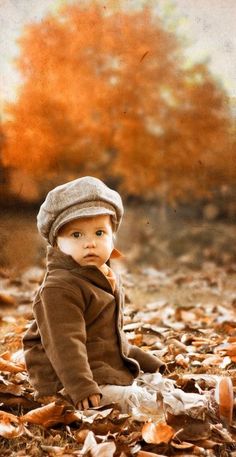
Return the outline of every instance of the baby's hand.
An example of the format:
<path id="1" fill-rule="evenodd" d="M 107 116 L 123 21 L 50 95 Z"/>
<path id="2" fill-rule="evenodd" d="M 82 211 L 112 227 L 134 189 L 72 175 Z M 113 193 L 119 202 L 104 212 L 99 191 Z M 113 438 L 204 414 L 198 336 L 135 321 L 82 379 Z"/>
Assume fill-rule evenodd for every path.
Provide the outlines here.
<path id="1" fill-rule="evenodd" d="M 96 407 L 99 406 L 101 397 L 100 396 L 99 394 L 94 394 L 92 395 L 91 395 L 87 398 L 83 399 L 82 401 L 78 402 L 77 407 L 79 410 L 83 410 L 87 409 L 92 406 L 92 407 Z"/>

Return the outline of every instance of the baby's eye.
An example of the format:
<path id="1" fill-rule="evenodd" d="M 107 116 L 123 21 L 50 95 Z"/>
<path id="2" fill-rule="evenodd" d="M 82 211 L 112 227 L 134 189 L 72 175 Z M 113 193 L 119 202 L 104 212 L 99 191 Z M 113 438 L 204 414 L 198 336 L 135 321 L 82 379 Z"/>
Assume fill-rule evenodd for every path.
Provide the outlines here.
<path id="1" fill-rule="evenodd" d="M 80 232 L 73 232 L 72 235 L 74 238 L 78 238 L 82 236 L 82 233 Z"/>
<path id="2" fill-rule="evenodd" d="M 104 234 L 104 231 L 102 230 L 97 230 L 96 233 L 97 236 L 100 237 Z"/>

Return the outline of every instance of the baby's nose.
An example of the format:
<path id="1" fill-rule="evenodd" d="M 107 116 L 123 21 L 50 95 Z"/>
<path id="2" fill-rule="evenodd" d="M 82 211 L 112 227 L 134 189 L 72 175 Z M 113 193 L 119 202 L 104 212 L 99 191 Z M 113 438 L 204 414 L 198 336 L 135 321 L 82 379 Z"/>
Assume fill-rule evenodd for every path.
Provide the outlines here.
<path id="1" fill-rule="evenodd" d="M 95 239 L 93 238 L 88 238 L 86 239 L 84 244 L 86 248 L 91 248 L 96 246 Z"/>

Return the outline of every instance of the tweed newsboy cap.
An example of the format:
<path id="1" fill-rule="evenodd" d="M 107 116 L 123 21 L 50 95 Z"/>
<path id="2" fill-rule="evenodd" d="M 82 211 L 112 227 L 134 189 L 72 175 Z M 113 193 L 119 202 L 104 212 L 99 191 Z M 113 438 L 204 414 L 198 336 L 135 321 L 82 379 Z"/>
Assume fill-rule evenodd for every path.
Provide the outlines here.
<path id="1" fill-rule="evenodd" d="M 58 186 L 50 191 L 47 195 L 45 200 L 41 206 L 37 218 L 37 227 L 42 236 L 53 246 L 59 229 L 65 224 L 77 218 L 109 214 L 112 218 L 114 232 L 117 231 L 120 225 L 123 214 L 123 205 L 119 193 L 111 189 L 99 179 L 89 176 L 85 176 Z"/>

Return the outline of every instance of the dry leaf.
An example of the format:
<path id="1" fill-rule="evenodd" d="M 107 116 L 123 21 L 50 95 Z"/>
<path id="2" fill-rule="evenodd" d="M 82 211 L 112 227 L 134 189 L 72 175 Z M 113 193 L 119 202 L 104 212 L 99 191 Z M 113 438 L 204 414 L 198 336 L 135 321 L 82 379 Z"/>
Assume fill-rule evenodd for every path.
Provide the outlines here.
<path id="1" fill-rule="evenodd" d="M 7 351 L 3 352 L 1 355 L 0 353 L 0 358 L 3 358 L 5 360 L 11 360 L 11 355 L 10 351 Z"/>
<path id="2" fill-rule="evenodd" d="M 16 438 L 23 434 L 24 432 L 24 427 L 22 423 L 18 417 L 12 414 L 2 411 L 0 411 L 0 436 L 1 436 L 8 439 Z"/>
<path id="3" fill-rule="evenodd" d="M 90 452 L 91 457 L 112 457 L 116 451 L 116 447 L 114 442 L 109 442 L 97 444 L 94 433 L 91 430 L 87 435 L 85 440 L 84 445 L 81 451 L 82 455 L 86 454 Z"/>
<path id="4" fill-rule="evenodd" d="M 41 449 L 45 452 L 46 452 L 50 453 L 47 455 L 63 456 L 66 449 L 66 447 L 53 446 L 45 445 L 41 445 Z"/>
<path id="5" fill-rule="evenodd" d="M 210 424 L 206 420 L 204 421 L 195 418 L 195 419 L 187 415 L 174 415 L 167 412 L 167 421 L 173 428 L 177 432 L 178 439 L 183 440 L 192 441 L 196 441 L 202 439 L 208 439 L 211 433 L 210 428 Z"/>
<path id="6" fill-rule="evenodd" d="M 64 423 L 65 409 L 65 405 L 63 404 L 57 404 L 53 402 L 47 405 L 28 412 L 28 413 L 21 417 L 24 422 L 34 423 L 33 424 L 41 425 L 47 428 L 59 423 Z"/>
<path id="7" fill-rule="evenodd" d="M 182 441 L 184 442 L 179 443 L 172 441 L 171 442 L 171 446 L 178 450 L 183 450 L 192 449 L 194 448 L 194 444 L 188 442 Z"/>
<path id="8" fill-rule="evenodd" d="M 8 294 L 3 291 L 0 291 L 0 305 L 14 305 L 16 304 L 15 300 L 12 296 Z"/>
<path id="9" fill-rule="evenodd" d="M 189 357 L 183 356 L 182 354 L 178 354 L 177 356 L 176 354 L 175 360 L 177 364 L 177 365 L 181 366 L 185 368 L 187 368 L 189 365 L 190 360 Z"/>
<path id="10" fill-rule="evenodd" d="M 216 400 L 218 401 L 219 405 L 219 411 L 221 419 L 225 421 L 227 424 L 231 424 L 232 421 L 233 409 L 234 398 L 233 393 L 233 388 L 232 381 L 230 377 L 224 377 L 219 380 L 219 382 L 216 391 Z"/>
<path id="11" fill-rule="evenodd" d="M 13 362 L 9 361 L 2 357 L 0 357 L 0 371 L 4 371 L 13 373 L 17 373 L 20 372 L 25 371 L 25 366 L 21 365 L 18 365 Z"/>
<path id="12" fill-rule="evenodd" d="M 205 449 L 213 449 L 218 447 L 219 445 L 220 447 L 220 443 L 212 440 L 199 440 L 197 444 Z"/>
<path id="13" fill-rule="evenodd" d="M 84 443 L 87 436 L 89 432 L 89 430 L 87 429 L 82 429 L 75 433 L 76 442 L 79 444 L 83 444 Z"/>
<path id="14" fill-rule="evenodd" d="M 91 457 L 112 457 L 114 454 L 116 450 L 116 446 L 115 443 L 110 441 L 110 442 L 101 443 L 96 445 L 97 446 L 93 446 L 90 450 Z"/>
<path id="15" fill-rule="evenodd" d="M 158 454 L 146 451 L 141 450 L 137 453 L 137 457 L 164 457 L 166 456 L 162 454 Z"/>
<path id="16" fill-rule="evenodd" d="M 23 394 L 24 390 L 23 386 L 19 385 L 7 381 L 3 383 L 0 383 L 0 394 L 8 393 L 11 394 L 16 395 L 14 396 L 19 396 Z"/>
<path id="17" fill-rule="evenodd" d="M 225 349 L 225 351 L 226 355 L 230 356 L 233 357 L 231 356 L 236 356 L 236 344 L 230 344 L 232 345 L 228 345 Z"/>
<path id="18" fill-rule="evenodd" d="M 220 357 L 215 355 L 211 355 L 213 356 L 210 356 L 206 358 L 202 362 L 202 366 L 218 366 L 222 363 L 223 359 Z"/>
<path id="19" fill-rule="evenodd" d="M 150 443 L 156 444 L 165 443 L 169 443 L 175 432 L 174 429 L 167 424 L 163 422 L 158 423 L 148 422 L 143 426 L 142 431 L 142 438 L 143 438 L 145 442 Z"/>

